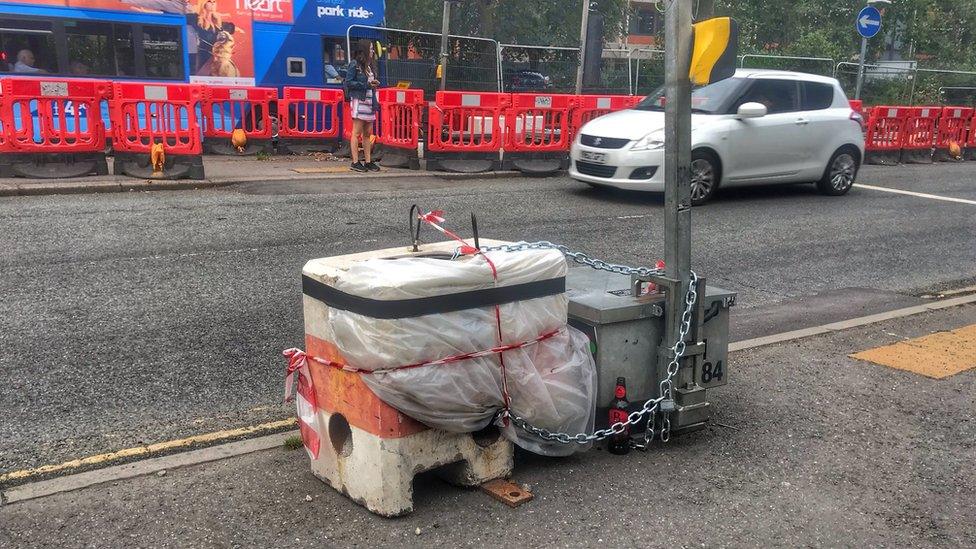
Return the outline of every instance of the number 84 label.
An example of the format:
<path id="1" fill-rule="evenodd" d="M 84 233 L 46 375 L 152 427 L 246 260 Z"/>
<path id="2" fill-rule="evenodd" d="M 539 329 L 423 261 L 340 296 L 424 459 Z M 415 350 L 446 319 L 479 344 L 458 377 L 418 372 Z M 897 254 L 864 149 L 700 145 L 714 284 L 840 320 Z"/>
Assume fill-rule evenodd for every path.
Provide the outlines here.
<path id="1" fill-rule="evenodd" d="M 700 385 L 704 385 L 722 381 L 724 376 L 724 365 L 722 359 L 714 363 L 710 362 L 703 362 L 701 369 L 701 374 L 699 382 Z"/>

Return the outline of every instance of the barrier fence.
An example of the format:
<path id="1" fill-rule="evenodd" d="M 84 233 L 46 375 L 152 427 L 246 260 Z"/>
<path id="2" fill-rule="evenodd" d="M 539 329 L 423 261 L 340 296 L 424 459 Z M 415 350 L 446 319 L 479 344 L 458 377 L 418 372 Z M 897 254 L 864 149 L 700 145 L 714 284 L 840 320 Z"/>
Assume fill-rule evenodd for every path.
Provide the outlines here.
<path id="1" fill-rule="evenodd" d="M 236 153 L 251 154 L 271 151 L 273 133 L 272 112 L 277 102 L 277 90 L 273 88 L 249 87 L 207 86 L 202 104 L 203 141 L 206 152 L 225 155 Z"/>
<path id="2" fill-rule="evenodd" d="M 339 89 L 285 87 L 279 98 L 276 89 L 177 84 L 15 77 L 0 80 L 0 175 L 31 177 L 68 177 L 106 172 L 105 153 L 109 137 L 115 157 L 115 173 L 138 177 L 203 178 L 202 150 L 237 155 L 269 150 L 273 142 L 281 152 L 333 151 L 352 132 L 349 106 Z M 455 91 L 436 92 L 434 103 L 426 102 L 423 90 L 388 88 L 377 90 L 376 140 L 383 154 L 392 154 L 389 166 L 419 167 L 421 157 L 427 157 L 429 168 L 471 172 L 510 166 L 523 171 L 544 171 L 565 166 L 570 145 L 584 124 L 598 116 L 637 105 L 640 97 L 624 95 L 477 92 Z M 928 162 L 956 157 L 976 158 L 976 117 L 971 106 L 863 106 L 861 101 L 851 101 L 852 111 L 864 113 L 866 163 Z"/>

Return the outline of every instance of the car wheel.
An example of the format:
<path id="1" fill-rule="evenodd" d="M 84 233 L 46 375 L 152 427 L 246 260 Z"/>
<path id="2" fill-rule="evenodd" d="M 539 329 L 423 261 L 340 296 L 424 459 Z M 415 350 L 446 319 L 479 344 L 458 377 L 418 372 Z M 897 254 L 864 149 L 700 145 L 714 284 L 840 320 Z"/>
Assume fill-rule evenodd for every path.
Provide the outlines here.
<path id="1" fill-rule="evenodd" d="M 713 197 L 719 185 L 720 179 L 720 173 L 718 161 L 713 154 L 705 151 L 693 151 L 690 168 L 690 185 L 692 205 L 700 205 L 705 203 Z"/>
<path id="2" fill-rule="evenodd" d="M 854 183 L 859 167 L 859 162 L 856 154 L 850 148 L 842 148 L 833 154 L 825 170 L 823 177 L 817 184 L 817 188 L 821 193 L 832 196 L 838 196 L 846 194 L 851 188 Z"/>

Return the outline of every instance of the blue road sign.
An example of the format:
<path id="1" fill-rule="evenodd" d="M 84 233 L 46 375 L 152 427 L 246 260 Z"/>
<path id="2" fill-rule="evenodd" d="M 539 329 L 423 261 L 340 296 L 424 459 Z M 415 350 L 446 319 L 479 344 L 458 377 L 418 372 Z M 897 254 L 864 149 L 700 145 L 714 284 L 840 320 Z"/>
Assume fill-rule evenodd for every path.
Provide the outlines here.
<path id="1" fill-rule="evenodd" d="M 878 9 L 871 6 L 866 6 L 858 14 L 855 23 L 856 28 L 859 34 L 865 38 L 870 38 L 876 35 L 881 30 L 881 15 Z"/>

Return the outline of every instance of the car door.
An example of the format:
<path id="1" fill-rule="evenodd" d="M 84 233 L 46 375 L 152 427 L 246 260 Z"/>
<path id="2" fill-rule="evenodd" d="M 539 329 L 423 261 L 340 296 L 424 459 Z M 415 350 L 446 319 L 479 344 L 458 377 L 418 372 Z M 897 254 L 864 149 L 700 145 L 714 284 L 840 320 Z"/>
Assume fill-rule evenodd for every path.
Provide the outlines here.
<path id="1" fill-rule="evenodd" d="M 809 141 L 803 134 L 810 120 L 800 112 L 800 94 L 798 81 L 778 78 L 756 78 L 737 101 L 733 103 L 731 111 L 734 115 L 740 105 L 750 102 L 763 103 L 767 108 L 767 115 L 758 118 L 729 120 L 728 137 L 728 158 L 724 159 L 727 167 L 725 181 L 730 183 L 739 182 L 769 182 L 794 180 L 803 168 L 804 160 L 809 154 L 804 150 Z"/>
<path id="2" fill-rule="evenodd" d="M 851 128 L 850 109 L 846 100 L 835 100 L 836 89 L 833 85 L 820 82 L 804 81 L 800 83 L 801 89 L 801 108 L 800 117 L 810 121 L 804 127 L 802 138 L 808 145 L 805 149 L 803 178 L 807 180 L 819 179 L 836 147 L 837 138 Z M 841 104 L 840 108 L 835 107 L 837 103 Z"/>

